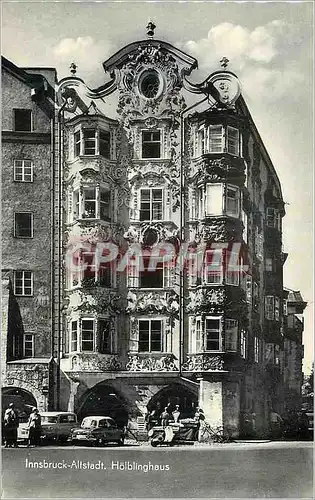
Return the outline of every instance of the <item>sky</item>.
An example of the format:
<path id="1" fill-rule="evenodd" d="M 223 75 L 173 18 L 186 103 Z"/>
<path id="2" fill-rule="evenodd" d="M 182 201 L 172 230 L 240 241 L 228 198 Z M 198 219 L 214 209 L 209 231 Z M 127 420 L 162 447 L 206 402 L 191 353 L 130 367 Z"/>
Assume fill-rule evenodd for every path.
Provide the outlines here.
<path id="1" fill-rule="evenodd" d="M 305 311 L 304 343 L 305 347 L 304 371 L 309 373 L 313 358 L 313 209 L 314 112 L 313 92 L 314 54 L 313 50 L 314 24 L 314 2 L 166 2 L 162 1 L 150 2 L 137 1 L 115 2 L 10 2 L 2 1 L 2 54 L 19 66 L 37 66 L 56 67 L 59 79 L 69 75 L 69 65 L 73 60 L 78 66 L 77 75 L 84 79 L 89 88 L 98 87 L 108 80 L 101 63 L 128 43 L 146 38 L 146 24 L 150 17 L 157 26 L 154 38 L 169 42 L 198 59 L 199 69 L 193 72 L 190 79 L 198 83 L 214 71 L 220 69 L 219 62 L 224 55 L 230 60 L 229 67 L 240 79 L 243 95 L 281 181 L 286 213 L 283 223 L 283 250 L 289 254 L 284 269 L 284 286 L 300 291 L 308 305 Z"/>

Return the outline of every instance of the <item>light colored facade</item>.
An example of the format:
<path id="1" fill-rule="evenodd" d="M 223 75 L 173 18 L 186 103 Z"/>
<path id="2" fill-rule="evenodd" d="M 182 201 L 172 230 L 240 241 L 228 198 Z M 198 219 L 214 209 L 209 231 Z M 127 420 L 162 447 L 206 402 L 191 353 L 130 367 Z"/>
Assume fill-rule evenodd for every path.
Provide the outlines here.
<path id="1" fill-rule="evenodd" d="M 71 67 L 72 75 L 56 84 L 56 103 L 52 124 L 54 174 L 51 181 L 56 194 L 50 247 L 54 255 L 51 330 L 46 336 L 57 348 L 50 351 L 55 392 L 51 396 L 51 404 L 58 409 L 75 411 L 82 417 L 90 413 L 110 415 L 124 423 L 129 419 L 140 432 L 143 428 L 145 413 L 153 407 L 180 404 L 182 416 L 191 416 L 198 405 L 203 409 L 208 423 L 234 436 L 244 433 L 244 422 L 249 414 L 254 415 L 256 432 L 262 434 L 267 431 L 269 409 L 283 410 L 283 371 L 278 362 L 284 350 L 282 266 L 285 260 L 281 245 L 282 223 L 284 208 L 279 180 L 240 92 L 240 85 L 235 75 L 226 69 L 227 61 L 223 58 L 221 71 L 216 71 L 200 84 L 191 83 L 197 63 L 195 59 L 165 42 L 153 39 L 154 27 L 149 22 L 147 39 L 129 44 L 105 62 L 106 83 L 92 91 L 76 74 L 75 64 Z"/>

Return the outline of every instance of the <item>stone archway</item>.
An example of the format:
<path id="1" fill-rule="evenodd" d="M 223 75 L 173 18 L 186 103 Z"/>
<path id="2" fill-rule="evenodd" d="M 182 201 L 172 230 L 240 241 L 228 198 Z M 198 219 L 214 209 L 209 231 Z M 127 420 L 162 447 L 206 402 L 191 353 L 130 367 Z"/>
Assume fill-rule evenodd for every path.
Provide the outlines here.
<path id="1" fill-rule="evenodd" d="M 33 394 L 26 390 L 19 387 L 2 387 L 2 415 L 10 402 L 14 403 L 15 407 L 18 411 L 20 420 L 22 422 L 27 421 L 28 417 L 31 412 L 32 407 L 37 407 L 37 402 Z"/>
<path id="2" fill-rule="evenodd" d="M 119 427 L 123 427 L 127 425 L 128 421 L 128 407 L 126 401 L 116 389 L 111 386 L 104 383 L 99 383 L 84 393 L 78 401 L 75 408 L 79 420 L 81 420 L 85 417 L 94 415 L 109 416 L 113 418 Z"/>
<path id="3" fill-rule="evenodd" d="M 175 405 L 179 405 L 182 418 L 186 418 L 193 417 L 195 413 L 195 410 L 198 405 L 198 390 L 190 389 L 183 385 L 178 383 L 173 383 L 163 388 L 154 395 L 149 402 L 147 406 L 148 412 L 159 407 L 162 411 L 165 407 L 169 405 L 172 412 L 175 408 Z"/>

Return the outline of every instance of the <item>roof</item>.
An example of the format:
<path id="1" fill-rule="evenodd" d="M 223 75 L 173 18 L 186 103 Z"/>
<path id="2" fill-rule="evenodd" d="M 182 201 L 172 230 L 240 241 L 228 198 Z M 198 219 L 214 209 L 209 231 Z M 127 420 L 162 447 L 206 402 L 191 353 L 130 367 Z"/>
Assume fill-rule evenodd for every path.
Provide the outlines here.
<path id="1" fill-rule="evenodd" d="M 56 411 L 42 412 L 40 410 L 40 415 L 43 416 L 52 416 L 67 415 L 71 414 L 72 415 L 76 413 L 72 412 Z"/>
<path id="2" fill-rule="evenodd" d="M 113 420 L 113 418 L 108 416 L 98 416 L 90 415 L 92 416 L 87 416 L 82 420 L 89 419 L 100 420 L 102 419 Z"/>

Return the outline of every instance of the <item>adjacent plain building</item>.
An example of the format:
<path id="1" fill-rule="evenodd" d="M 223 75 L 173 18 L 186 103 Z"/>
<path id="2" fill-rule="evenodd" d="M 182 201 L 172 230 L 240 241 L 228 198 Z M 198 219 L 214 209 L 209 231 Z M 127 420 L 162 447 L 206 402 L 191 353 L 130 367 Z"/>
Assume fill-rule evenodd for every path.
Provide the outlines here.
<path id="1" fill-rule="evenodd" d="M 280 181 L 243 98 L 237 76 L 227 69 L 228 59 L 221 59 L 221 67 L 201 83 L 193 83 L 193 70 L 197 68 L 197 60 L 168 43 L 154 38 L 155 25 L 148 23 L 147 38 L 127 45 L 103 63 L 105 74 L 101 87 L 92 90 L 76 73 L 76 64 L 71 64 L 71 75 L 57 82 L 55 69 L 20 68 L 3 58 L 2 180 L 3 220 L 3 270 L 2 361 L 4 402 L 14 397 L 18 404 L 36 404 L 41 409 L 68 409 L 83 417 L 89 414 L 108 414 L 124 425 L 129 420 L 139 432 L 143 431 L 145 414 L 154 407 L 179 404 L 183 418 L 192 416 L 198 406 L 203 409 L 207 422 L 233 436 L 243 435 L 248 414 L 252 416 L 257 434 L 267 433 L 270 409 L 283 413 L 291 390 L 300 393 L 303 327 L 288 320 L 286 305 L 304 309 L 306 305 L 298 293 L 283 291 L 283 267 L 286 257 L 282 249 L 282 220 L 285 213 Z"/>

